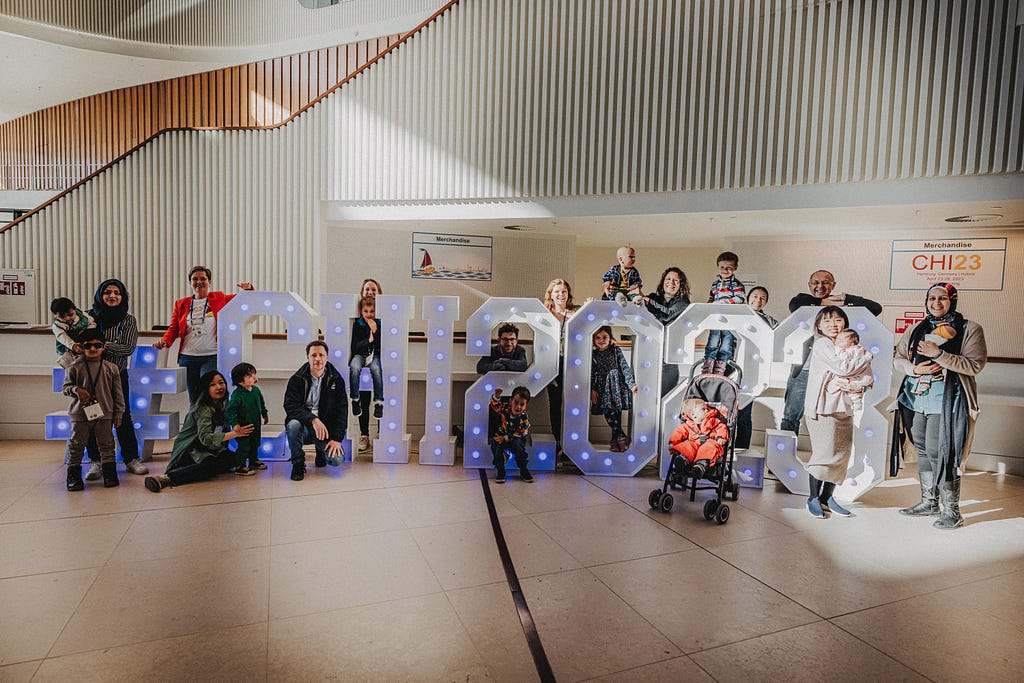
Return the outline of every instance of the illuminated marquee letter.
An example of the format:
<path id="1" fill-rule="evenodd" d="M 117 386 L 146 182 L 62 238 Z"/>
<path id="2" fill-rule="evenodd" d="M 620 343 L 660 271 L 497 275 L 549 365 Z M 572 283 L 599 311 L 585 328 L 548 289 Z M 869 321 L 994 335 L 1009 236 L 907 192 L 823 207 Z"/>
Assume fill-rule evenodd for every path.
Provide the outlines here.
<path id="1" fill-rule="evenodd" d="M 742 368 L 742 380 L 740 386 L 740 406 L 745 406 L 768 387 L 769 383 L 773 350 L 773 329 L 752 309 L 744 304 L 692 304 L 667 328 L 667 361 L 683 365 L 681 375 L 686 376 L 697 359 L 695 348 L 696 339 L 704 330 L 715 329 L 732 331 L 738 338 L 733 360 Z M 680 385 L 668 393 L 661 402 L 661 422 L 662 426 L 660 472 L 662 479 L 666 476 L 671 459 L 669 452 L 669 437 L 678 421 L 679 405 L 687 384 L 684 380 Z"/>
<path id="2" fill-rule="evenodd" d="M 374 441 L 374 462 L 395 463 L 407 463 L 409 459 L 409 442 L 411 435 L 406 432 L 407 406 L 407 378 L 408 372 L 407 355 L 409 324 L 414 315 L 414 297 L 401 295 L 377 295 L 376 300 L 376 314 L 381 321 L 380 338 L 381 360 L 384 389 L 384 410 L 380 425 L 379 438 Z"/>
<path id="3" fill-rule="evenodd" d="M 534 397 L 558 375 L 558 325 L 553 315 L 537 299 L 496 297 L 488 299 L 467 321 L 466 352 L 468 356 L 485 356 L 490 354 L 492 329 L 504 322 L 529 326 L 534 332 L 534 361 L 524 372 L 497 371 L 488 373 L 476 381 L 466 392 L 465 405 L 464 468 L 486 468 L 492 466 L 492 456 L 487 440 L 489 402 L 495 387 L 501 387 L 507 396 L 515 386 L 524 385 Z M 544 451 L 531 452 L 531 469 L 554 469 L 554 453 Z"/>
<path id="4" fill-rule="evenodd" d="M 565 367 L 563 450 L 585 474 L 624 476 L 633 476 L 658 454 L 658 409 L 664 328 L 646 308 L 629 305 L 625 308 L 611 301 L 593 301 L 583 306 L 568 322 Z M 633 441 L 625 453 L 614 453 L 597 448 L 589 440 L 592 335 L 603 325 L 627 326 L 634 332 L 632 369 L 640 392 L 634 397 L 632 424 Z"/>
<path id="5" fill-rule="evenodd" d="M 329 360 L 332 364 L 345 379 L 347 389 L 349 380 L 348 365 L 350 350 L 351 321 L 360 314 L 357 310 L 358 298 L 355 294 L 333 293 L 325 293 L 320 296 L 320 310 L 324 318 L 324 340 L 329 346 Z M 351 461 L 353 457 L 352 440 L 348 435 L 342 443 L 345 461 Z"/>
<path id="6" fill-rule="evenodd" d="M 427 296 L 422 299 L 422 317 L 428 322 L 425 403 L 425 432 L 419 443 L 419 464 L 444 465 L 453 465 L 455 457 L 455 437 L 451 435 L 451 405 L 452 383 L 451 379 L 453 344 L 453 325 L 459 316 L 459 298 L 452 296 Z"/>

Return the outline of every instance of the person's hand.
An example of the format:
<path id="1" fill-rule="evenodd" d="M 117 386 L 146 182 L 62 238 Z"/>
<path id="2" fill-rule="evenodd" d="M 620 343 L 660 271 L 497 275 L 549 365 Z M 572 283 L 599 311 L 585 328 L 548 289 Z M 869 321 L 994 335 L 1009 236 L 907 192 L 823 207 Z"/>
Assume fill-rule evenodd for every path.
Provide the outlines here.
<path id="1" fill-rule="evenodd" d="M 914 376 L 931 375 L 935 375 L 941 373 L 943 369 L 940 365 L 932 361 L 926 361 L 917 364 L 913 367 Z"/>
<path id="2" fill-rule="evenodd" d="M 83 404 L 87 403 L 91 400 L 92 396 L 89 391 L 84 388 L 77 386 L 75 390 L 80 402 Z"/>
<path id="3" fill-rule="evenodd" d="M 598 400 L 598 393 L 596 390 L 592 390 L 591 393 L 591 403 L 592 405 L 596 405 Z"/>
<path id="4" fill-rule="evenodd" d="M 263 425 L 265 425 L 269 424 L 269 416 L 267 415 L 265 416 L 263 416 L 262 421 Z"/>
<path id="5" fill-rule="evenodd" d="M 113 419 L 113 425 L 115 429 L 120 428 L 120 427 L 122 423 L 122 417 L 118 416 Z"/>
<path id="6" fill-rule="evenodd" d="M 595 298 L 593 297 L 588 297 L 584 300 L 584 304 L 589 303 L 595 300 Z"/>
<path id="7" fill-rule="evenodd" d="M 76 342 L 72 345 L 72 350 L 75 354 L 80 355 L 82 354 L 84 350 L 81 344 Z"/>
<path id="8" fill-rule="evenodd" d="M 328 430 L 322 421 L 317 417 L 312 421 L 312 425 L 316 438 L 320 440 L 325 440 L 328 438 L 329 434 Z"/>
<path id="9" fill-rule="evenodd" d="M 157 342 L 153 343 L 153 347 L 160 350 L 167 348 L 168 348 L 168 344 L 167 344 L 162 340 L 158 340 Z"/>
<path id="10" fill-rule="evenodd" d="M 242 282 L 235 285 L 239 288 L 246 291 L 255 291 L 255 288 L 252 283 L 248 282 Z"/>
<path id="11" fill-rule="evenodd" d="M 638 386 L 634 385 L 631 389 L 631 391 L 633 394 L 637 394 L 639 390 Z"/>
<path id="12" fill-rule="evenodd" d="M 919 354 L 930 358 L 934 358 L 941 354 L 941 350 L 938 345 L 933 342 L 926 340 L 920 340 L 917 350 Z"/>
<path id="13" fill-rule="evenodd" d="M 372 335 L 378 331 L 378 325 L 374 319 L 369 319 L 367 322 L 369 328 L 371 332 L 371 342 L 372 340 Z"/>
<path id="14" fill-rule="evenodd" d="M 603 290 L 605 294 L 610 296 L 613 288 L 611 281 L 604 281 L 603 284 Z"/>
<path id="15" fill-rule="evenodd" d="M 839 297 L 835 296 L 830 296 L 821 300 L 822 306 L 829 306 L 827 305 L 842 307 L 846 304 L 844 298 Z"/>
<path id="16" fill-rule="evenodd" d="M 502 444 L 507 440 L 505 436 L 499 434 L 495 434 L 493 438 L 494 441 L 499 444 Z"/>
<path id="17" fill-rule="evenodd" d="M 339 441 L 331 440 L 326 443 L 325 448 L 328 456 L 333 457 L 339 457 L 342 452 L 342 447 Z"/>
<path id="18" fill-rule="evenodd" d="M 254 430 L 252 423 L 247 425 L 235 426 L 231 433 L 236 437 L 245 437 L 250 435 Z"/>

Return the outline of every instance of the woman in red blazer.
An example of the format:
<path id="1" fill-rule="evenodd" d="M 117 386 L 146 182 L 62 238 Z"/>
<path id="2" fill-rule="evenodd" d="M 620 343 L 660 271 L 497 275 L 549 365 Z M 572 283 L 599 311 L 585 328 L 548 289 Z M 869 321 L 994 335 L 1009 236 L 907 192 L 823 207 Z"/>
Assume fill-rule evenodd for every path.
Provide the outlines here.
<path id="1" fill-rule="evenodd" d="M 177 364 L 187 369 L 187 385 L 191 405 L 198 396 L 200 376 L 217 369 L 217 313 L 235 296 L 218 291 L 210 291 L 212 272 L 208 267 L 197 265 L 192 268 L 189 274 L 189 282 L 194 292 L 192 296 L 175 301 L 169 328 L 162 338 L 153 345 L 159 349 L 169 348 L 177 338 L 181 338 Z M 251 291 L 255 288 L 249 281 L 236 284 L 243 290 Z"/>

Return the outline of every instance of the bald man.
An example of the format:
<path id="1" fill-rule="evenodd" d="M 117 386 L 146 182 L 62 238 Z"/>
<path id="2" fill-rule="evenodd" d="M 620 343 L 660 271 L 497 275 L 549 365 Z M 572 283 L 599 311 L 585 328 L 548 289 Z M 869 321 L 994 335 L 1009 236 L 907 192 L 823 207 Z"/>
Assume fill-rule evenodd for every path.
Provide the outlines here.
<path id="1" fill-rule="evenodd" d="M 818 270 L 811 274 L 808 284 L 809 293 L 801 293 L 790 299 L 789 308 L 791 313 L 804 306 L 829 306 L 850 307 L 861 306 L 866 308 L 877 317 L 882 311 L 882 306 L 875 301 L 850 294 L 832 295 L 836 282 L 835 277 L 828 270 Z M 803 414 L 809 367 L 809 351 L 813 341 L 813 336 L 805 343 L 802 363 L 798 365 L 794 364 L 787 384 L 781 429 L 798 433 Z"/>

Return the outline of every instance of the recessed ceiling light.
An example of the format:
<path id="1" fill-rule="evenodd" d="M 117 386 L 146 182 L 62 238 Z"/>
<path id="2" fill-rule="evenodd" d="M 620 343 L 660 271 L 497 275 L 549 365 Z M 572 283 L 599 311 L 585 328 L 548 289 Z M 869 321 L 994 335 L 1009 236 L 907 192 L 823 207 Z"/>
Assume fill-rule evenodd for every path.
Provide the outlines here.
<path id="1" fill-rule="evenodd" d="M 981 213 L 983 214 L 973 214 L 946 218 L 944 222 L 957 223 L 976 223 L 988 221 L 1004 217 L 1000 214 Z"/>
<path id="2" fill-rule="evenodd" d="M 507 225 L 502 227 L 504 230 L 513 231 L 532 231 L 536 229 L 529 226 L 519 225 Z"/>

